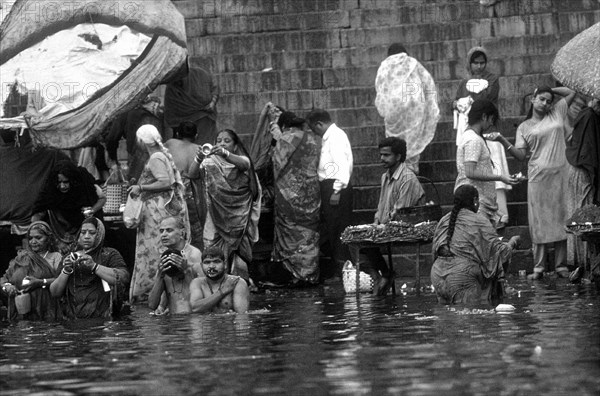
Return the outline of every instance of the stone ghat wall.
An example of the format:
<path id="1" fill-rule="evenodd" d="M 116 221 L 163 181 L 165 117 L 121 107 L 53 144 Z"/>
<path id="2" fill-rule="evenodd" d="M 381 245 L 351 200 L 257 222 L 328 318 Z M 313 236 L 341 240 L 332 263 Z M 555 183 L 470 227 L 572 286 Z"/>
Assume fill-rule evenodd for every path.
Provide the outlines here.
<path id="1" fill-rule="evenodd" d="M 339 126 L 346 130 L 352 143 L 355 160 L 354 174 L 356 222 L 369 222 L 378 199 L 380 174 L 376 145 L 384 134 L 383 121 L 374 106 L 374 81 L 379 64 L 385 58 L 388 45 L 394 42 L 403 42 L 410 54 L 420 60 L 433 76 L 437 84 L 442 115 L 434 140 L 422 155 L 421 175 L 435 181 L 443 205 L 451 205 L 453 184 L 456 176 L 454 135 L 451 122 L 451 105 L 459 80 L 466 75 L 465 60 L 467 50 L 476 45 L 484 45 L 491 53 L 487 69 L 500 75 L 500 129 L 513 139 L 518 124 L 526 112 L 524 97 L 539 83 L 553 83 L 549 70 L 554 56 L 558 49 L 577 33 L 600 21 L 600 0 L 501 0 L 492 7 L 481 6 L 477 1 L 391 0 L 173 0 L 185 18 L 191 63 L 202 65 L 214 73 L 221 88 L 222 95 L 218 105 L 220 127 L 231 127 L 250 138 L 263 105 L 269 100 L 304 116 L 313 106 L 328 109 Z M 521 185 L 508 194 L 512 226 L 526 226 L 526 185 Z M 518 172 L 524 166 L 509 158 L 510 171 Z"/>

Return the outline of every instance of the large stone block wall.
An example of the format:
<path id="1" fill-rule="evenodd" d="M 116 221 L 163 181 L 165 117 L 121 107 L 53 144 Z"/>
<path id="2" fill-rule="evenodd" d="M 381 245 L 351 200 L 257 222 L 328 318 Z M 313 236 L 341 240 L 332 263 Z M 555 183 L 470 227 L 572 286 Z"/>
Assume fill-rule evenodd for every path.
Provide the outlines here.
<path id="1" fill-rule="evenodd" d="M 221 88 L 219 124 L 233 128 L 248 137 L 253 133 L 260 111 L 268 100 L 304 115 L 314 106 L 329 109 L 339 126 L 347 131 L 353 147 L 356 165 L 354 175 L 356 219 L 369 221 L 377 201 L 379 178 L 382 170 L 378 162 L 376 146 L 384 132 L 383 121 L 374 106 L 374 82 L 378 66 L 385 57 L 388 45 L 394 42 L 403 42 L 410 54 L 420 60 L 432 74 L 437 83 L 442 116 L 434 140 L 422 155 L 421 174 L 435 181 L 443 203 L 450 204 L 453 184 L 456 177 L 454 135 L 452 128 L 450 107 L 459 81 L 466 74 L 465 55 L 473 45 L 484 45 L 491 54 L 487 68 L 501 76 L 500 112 L 503 119 L 499 128 L 511 138 L 527 107 L 523 97 L 539 83 L 554 83 L 550 74 L 550 65 L 557 50 L 576 34 L 600 20 L 600 0 L 501 0 L 492 7 L 481 6 L 478 1 L 391 0 L 175 0 L 173 2 L 185 17 L 189 51 L 192 63 L 202 65 L 214 73 Z M 526 225 L 526 186 L 519 186 L 509 193 L 512 226 Z M 516 173 L 523 165 L 510 158 L 509 165 Z"/>

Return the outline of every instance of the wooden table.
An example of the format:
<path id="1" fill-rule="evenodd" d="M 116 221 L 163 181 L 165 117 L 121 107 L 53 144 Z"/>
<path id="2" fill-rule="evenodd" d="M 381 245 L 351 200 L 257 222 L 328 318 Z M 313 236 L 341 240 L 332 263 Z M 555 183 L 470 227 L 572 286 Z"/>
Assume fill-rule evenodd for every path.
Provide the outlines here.
<path id="1" fill-rule="evenodd" d="M 421 245 L 429 244 L 433 241 L 430 239 L 428 240 L 387 240 L 375 242 L 376 241 L 357 241 L 347 242 L 350 252 L 351 260 L 356 267 L 357 276 L 356 277 L 356 291 L 357 295 L 360 293 L 359 289 L 360 279 L 359 275 L 360 271 L 360 250 L 364 248 L 375 247 L 381 248 L 385 246 L 387 248 L 388 260 L 388 266 L 393 271 L 392 248 L 394 246 L 416 246 L 417 250 L 415 264 L 415 288 L 418 295 L 420 292 L 420 253 Z M 395 280 L 392 284 L 392 294 L 395 295 Z"/>

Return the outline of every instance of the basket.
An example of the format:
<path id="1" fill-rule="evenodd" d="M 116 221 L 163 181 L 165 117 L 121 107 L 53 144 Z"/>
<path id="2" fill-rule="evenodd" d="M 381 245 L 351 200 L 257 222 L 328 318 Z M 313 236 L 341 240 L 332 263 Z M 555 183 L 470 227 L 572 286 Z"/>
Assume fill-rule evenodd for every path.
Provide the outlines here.
<path id="1" fill-rule="evenodd" d="M 399 221 L 404 221 L 413 224 L 417 224 L 426 221 L 438 221 L 442 218 L 443 214 L 441 205 L 439 205 L 440 198 L 437 188 L 431 180 L 425 177 L 417 176 L 417 179 L 421 182 L 423 181 L 431 184 L 436 194 L 436 200 L 437 204 L 416 206 L 397 209 L 393 217 L 394 220 Z"/>
<path id="2" fill-rule="evenodd" d="M 106 202 L 103 207 L 104 213 L 109 215 L 111 214 L 120 215 L 120 207 L 126 203 L 127 199 L 127 195 L 128 183 L 124 182 L 124 179 L 120 169 L 118 169 L 113 171 L 102 188 L 103 191 L 106 197 Z M 117 179 L 117 183 L 109 183 L 109 181 Z"/>
<path id="3" fill-rule="evenodd" d="M 349 259 L 344 265 L 342 272 L 343 284 L 344 289 L 346 293 L 356 293 L 356 269 L 352 263 Z M 370 293 L 373 291 L 374 286 L 374 282 L 371 276 L 363 272 L 361 272 L 359 276 L 359 292 Z"/>

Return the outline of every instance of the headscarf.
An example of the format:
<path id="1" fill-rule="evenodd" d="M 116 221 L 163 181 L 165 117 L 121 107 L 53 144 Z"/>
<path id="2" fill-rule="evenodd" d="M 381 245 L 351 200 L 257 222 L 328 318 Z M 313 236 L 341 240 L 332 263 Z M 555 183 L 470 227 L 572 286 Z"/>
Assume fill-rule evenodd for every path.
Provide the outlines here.
<path id="1" fill-rule="evenodd" d="M 58 251 L 56 237 L 51 228 L 49 224 L 43 221 L 35 221 L 28 227 L 27 232 L 28 238 L 32 230 L 37 230 L 47 237 L 47 247 L 49 252 L 54 252 Z"/>
<path id="2" fill-rule="evenodd" d="M 84 224 L 91 224 L 95 226 L 96 230 L 96 235 L 93 244 L 91 248 L 85 250 L 85 253 L 89 255 L 93 258 L 96 263 L 101 264 L 101 252 L 104 245 L 105 233 L 105 228 L 103 224 L 99 219 L 94 217 L 86 218 L 82 223 L 82 228 Z M 81 227 L 76 237 L 77 245 L 77 250 L 81 250 L 84 248 L 79 244 L 79 240 L 81 233 Z"/>

